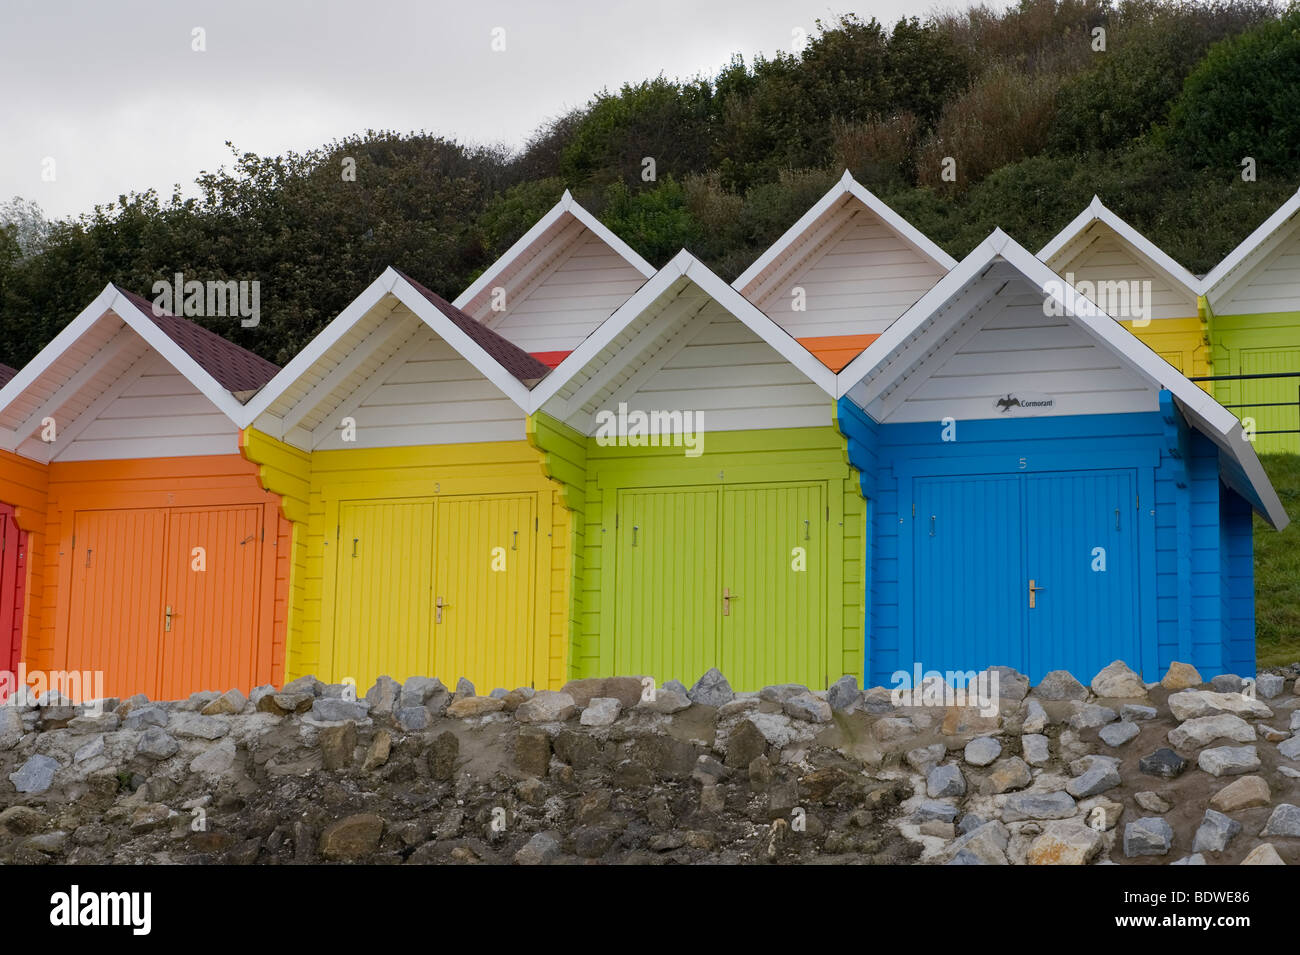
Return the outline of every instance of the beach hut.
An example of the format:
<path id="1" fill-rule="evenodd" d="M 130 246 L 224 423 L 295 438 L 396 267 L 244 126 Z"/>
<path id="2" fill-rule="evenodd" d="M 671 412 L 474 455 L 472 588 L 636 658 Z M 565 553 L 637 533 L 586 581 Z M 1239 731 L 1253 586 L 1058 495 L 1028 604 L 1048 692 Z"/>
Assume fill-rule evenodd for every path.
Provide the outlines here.
<path id="1" fill-rule="evenodd" d="M 255 471 L 239 454 L 239 424 L 244 402 L 275 374 L 275 366 L 184 318 L 163 314 L 142 298 L 110 285 L 0 390 L 0 499 L 10 504 L 17 527 L 28 535 L 23 658 L 29 670 L 102 673 L 101 691 L 116 697 L 142 692 L 154 698 L 177 698 L 199 690 L 251 687 L 281 679 L 288 575 L 288 526 L 279 512 L 279 499 L 260 488 Z"/>
<path id="2" fill-rule="evenodd" d="M 1211 375 L 1209 343 L 1198 308 L 1199 280 L 1095 197 L 1090 204 L 1038 252 L 1038 257 L 1085 296 L 1117 320 L 1185 376 L 1194 377 Z M 1211 390 L 1208 381 L 1200 387 Z"/>
<path id="3" fill-rule="evenodd" d="M 541 457 L 525 438 L 529 389 L 551 369 L 404 274 L 390 268 L 325 328 L 249 406 L 243 453 L 258 466 L 264 485 L 284 497 L 295 526 L 294 593 L 288 659 L 289 677 L 311 673 L 334 682 L 353 680 L 362 693 L 378 677 L 439 676 L 448 683 L 465 676 L 485 693 L 496 687 L 557 688 L 565 679 L 570 571 L 568 513 L 559 499 L 559 487 L 542 473 Z"/>
<path id="4" fill-rule="evenodd" d="M 735 288 L 834 371 L 838 371 L 896 319 L 953 266 L 955 260 L 858 182 L 846 171 L 840 181 L 732 283 Z"/>
<path id="5" fill-rule="evenodd" d="M 838 376 L 839 419 L 869 507 L 866 637 L 868 682 L 887 685 L 896 671 L 966 672 L 992 665 L 1012 665 L 1036 682 L 1049 670 L 1068 669 L 1084 681 L 1117 658 L 1153 681 L 1175 660 L 1193 663 L 1203 675 L 1255 673 L 1252 511 L 1279 530 L 1288 519 L 1237 419 L 1000 230 L 986 239 Z"/>
<path id="6" fill-rule="evenodd" d="M 571 675 L 578 677 L 636 674 L 691 682 L 716 665 L 737 689 L 756 690 L 770 683 L 797 682 L 818 689 L 862 667 L 863 501 L 833 418 L 834 374 L 780 326 L 688 253 L 682 251 L 569 354 L 531 396 L 530 438 L 545 455 L 545 472 L 561 485 L 575 524 Z"/>
<path id="7" fill-rule="evenodd" d="M 1201 304 L 1208 331 L 1215 377 L 1228 376 L 1214 382 L 1215 396 L 1253 428 L 1259 453 L 1300 453 L 1300 353 L 1300 192 L 1296 193 L 1233 250 L 1203 279 Z"/>
<path id="8" fill-rule="evenodd" d="M 27 534 L 17 522 L 14 505 L 0 501 L 0 673 L 17 674 L 21 652 L 23 625 L 23 596 L 26 585 L 26 558 Z M 16 370 L 0 363 L 0 389 L 16 374 Z M 8 692 L 0 686 L 0 701 Z"/>
<path id="9" fill-rule="evenodd" d="M 559 202 L 452 302 L 455 306 L 549 366 L 554 367 L 653 274 L 654 268 L 572 198 L 567 189 Z"/>

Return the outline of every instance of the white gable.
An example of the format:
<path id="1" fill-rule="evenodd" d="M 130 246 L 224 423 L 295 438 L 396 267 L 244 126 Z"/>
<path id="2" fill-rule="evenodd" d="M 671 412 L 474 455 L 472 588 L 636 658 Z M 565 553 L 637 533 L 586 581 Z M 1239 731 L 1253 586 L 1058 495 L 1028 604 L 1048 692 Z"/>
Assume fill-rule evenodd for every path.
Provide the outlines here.
<path id="1" fill-rule="evenodd" d="M 947 271 L 899 237 L 880 217 L 851 196 L 835 214 L 834 225 L 824 239 L 798 257 L 792 270 L 783 270 L 778 281 L 758 284 L 749 298 L 796 338 L 876 334 L 896 320 Z M 802 289 L 802 302 L 795 292 Z"/>
<path id="2" fill-rule="evenodd" d="M 486 306 L 472 316 L 483 321 L 508 340 L 529 352 L 570 351 L 616 310 L 645 280 L 643 275 L 589 229 L 581 228 L 576 239 L 543 270 L 520 288 L 505 287 L 504 310 L 492 311 L 492 295 L 486 297 Z"/>
<path id="3" fill-rule="evenodd" d="M 1125 283 L 1127 295 L 1140 294 L 1142 307 L 1149 305 L 1149 319 L 1193 318 L 1197 316 L 1197 291 L 1175 281 L 1166 273 L 1156 268 L 1130 246 L 1107 224 L 1094 219 L 1089 226 L 1047 263 L 1054 271 L 1070 280 L 1083 292 L 1098 288 L 1101 283 Z M 1138 317 L 1137 313 L 1122 315 L 1108 307 L 1111 316 L 1127 320 Z M 1091 294 L 1101 305 L 1100 295 Z M 1132 299 L 1135 306 L 1139 300 Z"/>
<path id="4" fill-rule="evenodd" d="M 1026 281 L 1014 278 L 1002 291 L 974 311 L 946 341 L 912 373 L 901 389 L 876 401 L 866 410 L 879 420 L 904 422 L 937 421 L 945 417 L 966 420 L 1024 415 L 1049 416 L 1158 410 L 1158 387 L 1126 365 L 1069 317 L 1045 315 L 1043 293 Z M 1052 401 L 1051 406 L 998 405 L 999 398 L 1027 401 Z"/>
<path id="5" fill-rule="evenodd" d="M 1253 314 L 1300 311 L 1300 215 L 1291 221 L 1261 249 L 1256 261 L 1246 260 L 1241 268 L 1247 269 L 1242 276 L 1230 278 L 1230 285 L 1220 290 L 1224 295 L 1213 302 L 1214 311 L 1220 315 Z"/>

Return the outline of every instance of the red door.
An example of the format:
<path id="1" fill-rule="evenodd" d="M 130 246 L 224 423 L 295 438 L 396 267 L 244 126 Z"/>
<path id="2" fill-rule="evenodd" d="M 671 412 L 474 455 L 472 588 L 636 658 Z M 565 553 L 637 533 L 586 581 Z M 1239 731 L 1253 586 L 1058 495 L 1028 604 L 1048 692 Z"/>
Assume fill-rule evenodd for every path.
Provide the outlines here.
<path id="1" fill-rule="evenodd" d="M 26 562 L 26 533 L 19 529 L 14 518 L 13 509 L 7 505 L 0 504 L 0 669 L 16 675 L 21 656 L 22 626 Z M 0 702 L 6 696 L 4 689 L 0 685 Z M 9 685 L 14 685 L 9 681 L 3 681 Z"/>

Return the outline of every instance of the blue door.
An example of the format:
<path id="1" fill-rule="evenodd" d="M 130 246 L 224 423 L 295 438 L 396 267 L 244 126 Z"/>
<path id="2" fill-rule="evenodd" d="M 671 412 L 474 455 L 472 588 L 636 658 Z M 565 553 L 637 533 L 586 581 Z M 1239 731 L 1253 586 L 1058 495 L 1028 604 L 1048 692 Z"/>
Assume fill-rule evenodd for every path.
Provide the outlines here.
<path id="1" fill-rule="evenodd" d="M 1068 669 L 1084 682 L 1112 660 L 1121 659 L 1140 672 L 1137 590 L 1140 573 L 1137 543 L 1136 474 L 1128 471 L 1027 474 L 1024 479 L 1027 534 L 1026 573 L 1034 582 L 1033 607 L 1027 610 L 1029 676 L 1035 680 L 1052 669 Z"/>
<path id="2" fill-rule="evenodd" d="M 915 659 L 899 661 L 901 668 L 909 670 L 918 662 L 924 670 L 981 670 L 991 665 L 1011 665 L 1023 670 L 1025 651 L 1023 608 L 1024 555 L 1020 475 L 979 477 L 928 477 L 915 479 L 914 570 L 912 585 Z"/>
<path id="3" fill-rule="evenodd" d="M 919 663 L 925 670 L 968 671 L 999 664 L 1013 667 L 1037 682 L 1048 670 L 1068 669 L 1084 682 L 1112 660 L 1121 659 L 1140 672 L 1138 601 L 1141 571 L 1137 530 L 1136 472 L 1129 470 L 916 477 L 913 486 L 913 574 L 910 589 L 914 660 L 899 660 L 903 668 Z"/>

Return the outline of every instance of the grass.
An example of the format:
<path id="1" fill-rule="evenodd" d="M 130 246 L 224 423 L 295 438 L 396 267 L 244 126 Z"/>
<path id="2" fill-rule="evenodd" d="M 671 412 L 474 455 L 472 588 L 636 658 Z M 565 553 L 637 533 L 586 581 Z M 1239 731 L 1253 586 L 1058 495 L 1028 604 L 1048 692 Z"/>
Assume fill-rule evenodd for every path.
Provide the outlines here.
<path id="1" fill-rule="evenodd" d="M 1300 454 L 1261 455 L 1261 460 L 1284 506 L 1294 522 L 1279 534 L 1258 517 L 1254 518 L 1256 610 L 1256 652 L 1258 667 L 1278 666 L 1300 661 Z"/>

